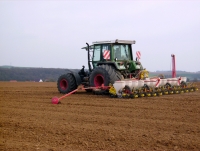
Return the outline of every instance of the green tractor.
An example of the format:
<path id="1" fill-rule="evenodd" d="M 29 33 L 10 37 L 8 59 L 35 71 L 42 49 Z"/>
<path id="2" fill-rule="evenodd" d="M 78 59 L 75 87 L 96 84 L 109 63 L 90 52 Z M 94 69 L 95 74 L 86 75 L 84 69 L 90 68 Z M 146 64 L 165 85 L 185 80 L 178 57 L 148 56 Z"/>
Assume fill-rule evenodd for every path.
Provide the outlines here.
<path id="1" fill-rule="evenodd" d="M 80 71 L 75 71 L 67 69 L 67 72 L 59 77 L 57 83 L 57 87 L 59 92 L 65 94 L 70 92 L 76 89 L 81 84 L 85 86 L 83 87 L 98 87 L 104 84 L 104 86 L 109 86 L 107 85 L 112 84 L 116 81 L 129 78 L 137 78 L 139 74 L 143 69 L 143 68 L 140 62 L 136 60 L 134 61 L 133 57 L 132 48 L 132 44 L 135 44 L 135 41 L 124 40 L 120 40 L 116 39 L 117 40 L 109 41 L 99 41 L 93 42 L 93 45 L 90 45 L 86 42 L 87 46 L 81 49 L 85 49 L 88 53 L 87 52 L 88 58 L 88 66 L 89 70 L 85 71 L 85 67 L 84 65 Z M 90 89 L 86 89 L 86 91 L 93 91 Z"/>

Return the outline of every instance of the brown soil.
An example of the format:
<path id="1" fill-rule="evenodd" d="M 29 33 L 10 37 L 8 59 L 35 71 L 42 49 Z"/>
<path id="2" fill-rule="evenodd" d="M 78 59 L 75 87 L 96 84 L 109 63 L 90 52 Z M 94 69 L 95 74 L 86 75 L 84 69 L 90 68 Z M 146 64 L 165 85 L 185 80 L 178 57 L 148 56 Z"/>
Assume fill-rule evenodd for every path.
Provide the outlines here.
<path id="1" fill-rule="evenodd" d="M 142 98 L 134 99 L 115 99 L 108 96 L 98 96 L 82 91 L 65 98 L 61 100 L 61 104 L 55 105 L 51 103 L 52 96 L 63 96 L 57 92 L 56 83 L 13 82 L 0 82 L 0 150 L 42 150 L 46 151 L 61 150 L 146 150 L 200 150 L 200 90 L 195 92 L 157 97 Z M 199 89 L 200 83 L 197 83 Z"/>

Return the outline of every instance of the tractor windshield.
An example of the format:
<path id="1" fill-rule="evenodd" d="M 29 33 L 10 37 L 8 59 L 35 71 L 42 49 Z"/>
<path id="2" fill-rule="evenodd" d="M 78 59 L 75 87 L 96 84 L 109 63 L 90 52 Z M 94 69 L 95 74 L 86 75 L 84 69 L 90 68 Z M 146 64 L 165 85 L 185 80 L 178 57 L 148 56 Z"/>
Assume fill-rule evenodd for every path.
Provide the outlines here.
<path id="1" fill-rule="evenodd" d="M 114 58 L 117 58 L 119 60 L 130 60 L 131 59 L 130 54 L 130 50 L 129 45 L 125 44 L 122 44 L 118 45 L 113 45 L 114 54 Z"/>

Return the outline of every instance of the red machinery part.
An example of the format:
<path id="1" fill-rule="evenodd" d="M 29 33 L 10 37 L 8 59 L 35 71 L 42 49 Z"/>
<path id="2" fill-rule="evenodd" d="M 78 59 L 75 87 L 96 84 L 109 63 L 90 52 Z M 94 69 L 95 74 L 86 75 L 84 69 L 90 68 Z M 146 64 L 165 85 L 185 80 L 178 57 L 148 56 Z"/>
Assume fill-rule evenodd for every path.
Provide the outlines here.
<path id="1" fill-rule="evenodd" d="M 64 95 L 59 98 L 55 96 L 55 97 L 52 98 L 52 104 L 59 104 L 61 99 L 62 99 L 74 93 L 79 90 L 92 89 L 100 89 L 98 88 L 104 89 L 104 90 L 109 88 L 111 86 L 104 86 L 104 84 L 101 85 L 103 86 L 94 87 L 90 87 L 84 88 L 84 86 L 81 86 L 81 87 L 70 92 Z"/>
<path id="2" fill-rule="evenodd" d="M 59 98 L 57 97 L 53 97 L 52 100 L 52 104 L 59 104 L 60 102 L 59 103 Z"/>
<path id="3" fill-rule="evenodd" d="M 61 99 L 62 99 L 68 96 L 77 91 L 79 90 L 77 89 L 76 89 L 72 91 L 59 98 L 57 97 L 53 97 L 52 100 L 52 104 L 59 104 Z"/>

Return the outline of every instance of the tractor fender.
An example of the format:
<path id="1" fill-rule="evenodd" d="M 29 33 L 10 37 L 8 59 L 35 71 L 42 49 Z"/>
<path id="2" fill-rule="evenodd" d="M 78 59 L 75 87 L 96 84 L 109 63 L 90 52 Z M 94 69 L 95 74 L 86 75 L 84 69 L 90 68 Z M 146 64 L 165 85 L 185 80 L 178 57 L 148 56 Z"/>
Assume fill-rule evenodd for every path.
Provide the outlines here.
<path id="1" fill-rule="evenodd" d="M 82 80 L 81 82 L 81 77 L 79 76 L 78 71 L 73 71 L 69 69 L 66 69 L 66 73 L 68 73 L 72 75 L 76 81 L 77 86 L 81 84 Z"/>

